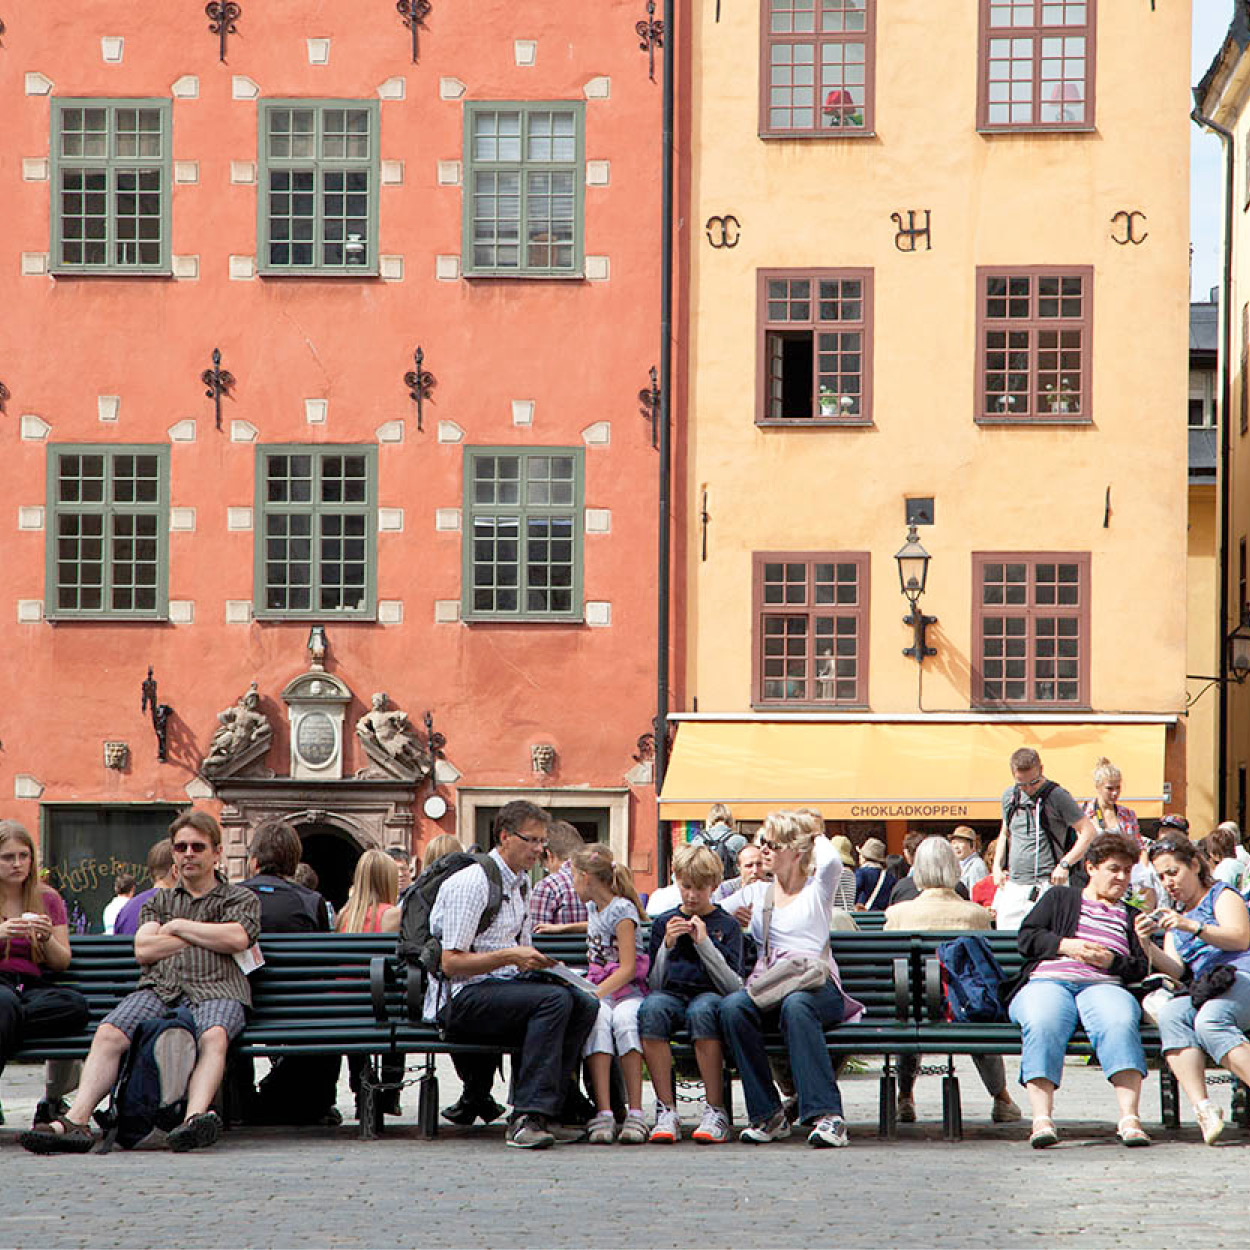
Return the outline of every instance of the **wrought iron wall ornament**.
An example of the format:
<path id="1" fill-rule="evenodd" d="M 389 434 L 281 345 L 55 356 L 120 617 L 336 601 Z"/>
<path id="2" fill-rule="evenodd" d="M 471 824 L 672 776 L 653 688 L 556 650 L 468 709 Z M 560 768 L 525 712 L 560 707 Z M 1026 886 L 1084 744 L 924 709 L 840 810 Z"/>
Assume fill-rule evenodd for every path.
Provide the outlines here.
<path id="1" fill-rule="evenodd" d="M 640 39 L 639 48 L 648 54 L 649 76 L 651 81 L 655 82 L 655 49 L 664 47 L 664 22 L 655 18 L 655 0 L 647 0 L 647 18 L 636 23 L 636 32 Z"/>
<path id="2" fill-rule="evenodd" d="M 433 374 L 424 368 L 424 355 L 422 347 L 418 345 L 414 353 L 415 369 L 405 372 L 403 380 L 409 391 L 409 396 L 417 404 L 417 430 L 423 432 L 423 402 L 431 397 L 430 392 L 437 383 Z"/>
<path id="3" fill-rule="evenodd" d="M 212 368 L 202 372 L 201 379 L 206 388 L 206 396 L 214 401 L 216 427 L 219 431 L 222 427 L 221 410 L 221 395 L 232 390 L 236 380 L 230 372 L 221 368 L 221 350 L 215 347 L 212 353 Z"/>
<path id="4" fill-rule="evenodd" d="M 2 382 L 0 382 L 0 413 L 6 412 L 6 403 L 11 397 L 11 393 L 8 387 Z"/>
<path id="5" fill-rule="evenodd" d="M 914 252 L 920 239 L 924 240 L 926 250 L 931 250 L 931 210 L 924 209 L 924 224 L 921 228 L 916 225 L 916 210 L 907 210 L 907 225 L 903 226 L 903 215 L 897 212 L 891 214 L 891 219 L 898 227 L 895 237 L 895 247 L 902 252 Z"/>
<path id="6" fill-rule="evenodd" d="M 639 391 L 640 412 L 644 419 L 649 420 L 651 427 L 651 443 L 652 447 L 657 447 L 657 419 L 659 410 L 660 396 L 656 366 L 652 366 L 649 371 L 650 381 L 649 387 Z"/>
<path id="7" fill-rule="evenodd" d="M 5 22 L 0 18 L 0 38 L 4 35 L 6 31 Z"/>
<path id="8" fill-rule="evenodd" d="M 219 60 L 225 63 L 228 35 L 237 34 L 236 22 L 241 17 L 241 5 L 235 0 L 210 0 L 205 9 L 205 14 L 210 20 L 209 31 L 219 36 Z"/>
<path id="9" fill-rule="evenodd" d="M 700 516 L 701 534 L 701 561 L 706 563 L 707 551 L 708 528 L 711 518 L 708 508 L 708 492 L 706 484 L 702 489 Z"/>
<path id="10" fill-rule="evenodd" d="M 425 20 L 433 9 L 430 0 L 397 0 L 396 8 L 402 19 L 404 24 L 411 31 L 411 59 L 414 64 L 418 62 L 419 48 L 419 31 L 425 28 Z"/>
<path id="11" fill-rule="evenodd" d="M 1114 214 L 1111 220 L 1113 228 L 1111 237 L 1117 245 L 1125 246 L 1130 244 L 1139 245 L 1145 241 L 1149 235 L 1148 231 L 1137 234 L 1137 221 L 1145 222 L 1147 218 L 1146 214 L 1139 210 L 1120 210 Z M 1116 223 L 1123 221 L 1123 237 L 1118 236 L 1115 229 Z"/>
<path id="12" fill-rule="evenodd" d="M 738 245 L 742 229 L 740 221 L 732 214 L 721 216 L 711 216 L 705 224 L 705 230 L 709 244 L 715 249 L 733 248 Z"/>
<path id="13" fill-rule="evenodd" d="M 153 728 L 157 739 L 158 755 L 158 762 L 167 762 L 167 745 L 168 721 L 174 710 L 172 706 L 158 701 L 158 689 L 152 666 L 148 666 L 146 679 L 142 682 L 142 694 L 141 711 L 146 711 L 150 709 Z"/>

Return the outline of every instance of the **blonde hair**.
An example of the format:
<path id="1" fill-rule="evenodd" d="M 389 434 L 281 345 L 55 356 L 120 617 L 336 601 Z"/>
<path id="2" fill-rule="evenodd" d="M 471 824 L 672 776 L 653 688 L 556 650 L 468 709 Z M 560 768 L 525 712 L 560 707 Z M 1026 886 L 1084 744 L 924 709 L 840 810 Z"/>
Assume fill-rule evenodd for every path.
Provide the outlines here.
<path id="1" fill-rule="evenodd" d="M 629 899 L 637 909 L 640 919 L 647 919 L 646 912 L 633 881 L 632 872 L 625 864 L 616 862 L 609 847 L 602 844 L 589 844 L 575 851 L 570 858 L 573 868 L 603 885 L 615 895 Z"/>
<path id="2" fill-rule="evenodd" d="M 1093 779 L 1095 787 L 1122 781 L 1121 770 L 1105 756 L 1097 759 L 1093 772 Z"/>
<path id="3" fill-rule="evenodd" d="M 794 815 L 800 819 L 810 830 L 815 836 L 823 836 L 826 832 L 826 824 L 822 813 L 816 809 L 805 807 L 794 810 Z"/>
<path id="4" fill-rule="evenodd" d="M 462 845 L 457 837 L 453 834 L 443 833 L 433 838 L 424 850 L 421 865 L 421 872 L 428 870 L 435 862 L 449 854 L 462 850 Z"/>
<path id="5" fill-rule="evenodd" d="M 40 879 L 38 856 L 34 842 L 26 828 L 14 819 L 0 820 L 0 849 L 9 841 L 19 842 L 29 850 L 31 857 L 30 871 L 22 885 L 22 911 L 49 915 L 44 896 L 51 891 Z M 42 964 L 42 943 L 32 937 L 30 941 L 32 962 Z M 9 959 L 11 942 L 5 941 L 4 958 Z"/>
<path id="6" fill-rule="evenodd" d="M 708 812 L 705 827 L 709 828 L 714 825 L 719 824 L 733 825 L 733 819 L 731 810 L 724 803 L 713 803 Z"/>
<path id="7" fill-rule="evenodd" d="M 696 889 L 713 888 L 723 880 L 723 865 L 719 855 L 706 845 L 685 843 L 674 850 L 672 873 L 674 880 L 685 883 Z"/>
<path id="8" fill-rule="evenodd" d="M 357 863 L 352 886 L 347 902 L 338 917 L 337 931 L 352 933 L 363 932 L 371 908 L 395 905 L 398 893 L 398 870 L 395 861 L 384 851 L 371 849 L 364 852 Z"/>
<path id="9" fill-rule="evenodd" d="M 800 866 L 805 874 L 812 872 L 812 857 L 816 834 L 812 827 L 811 816 L 802 816 L 794 811 L 778 811 L 769 813 L 761 830 L 761 840 L 771 841 L 781 846 L 794 849 L 798 855 Z"/>

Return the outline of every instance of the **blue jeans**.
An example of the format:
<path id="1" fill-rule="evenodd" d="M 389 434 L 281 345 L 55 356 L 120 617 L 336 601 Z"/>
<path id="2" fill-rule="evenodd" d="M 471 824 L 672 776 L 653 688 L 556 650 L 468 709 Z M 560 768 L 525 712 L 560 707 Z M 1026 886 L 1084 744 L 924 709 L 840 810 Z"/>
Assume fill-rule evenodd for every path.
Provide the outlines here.
<path id="1" fill-rule="evenodd" d="M 693 1040 L 720 1039 L 719 1010 L 722 999 L 715 991 L 701 993 L 688 1000 L 677 994 L 663 990 L 650 992 L 643 1001 L 638 1018 L 639 1032 L 644 1039 L 670 1040 L 674 1033 L 682 1027 L 686 1026 Z"/>
<path id="2" fill-rule="evenodd" d="M 1089 1036 L 1099 1063 L 1108 1078 L 1121 1071 L 1134 1070 L 1145 1076 L 1146 1064 L 1140 1033 L 1141 1006 L 1121 984 L 1104 982 L 1087 983 L 1039 979 L 1028 981 L 1010 1001 L 1009 1016 L 1022 1030 L 1020 1082 L 1043 1078 L 1059 1087 L 1066 1048 L 1079 1020 Z"/>
<path id="3" fill-rule="evenodd" d="M 746 990 L 737 991 L 720 1001 L 721 1029 L 741 1077 L 749 1116 L 752 1121 L 768 1120 L 782 1104 L 771 1075 L 763 1032 L 780 1024 L 799 1099 L 798 1119 L 806 1124 L 826 1115 L 842 1116 L 842 1102 L 824 1035 L 825 1028 L 841 1023 L 844 1013 L 843 996 L 838 986 L 831 981 L 819 990 L 793 992 L 778 1006 L 763 1012 L 754 1004 Z"/>
<path id="4" fill-rule="evenodd" d="M 1157 1013 L 1163 1052 L 1167 1052 L 1192 1047 L 1202 1047 L 1218 1064 L 1233 1048 L 1248 1042 L 1244 1030 L 1250 1027 L 1250 974 L 1238 971 L 1234 983 L 1226 993 L 1209 1000 L 1196 1011 L 1188 994 L 1178 997 L 1165 1004 Z"/>

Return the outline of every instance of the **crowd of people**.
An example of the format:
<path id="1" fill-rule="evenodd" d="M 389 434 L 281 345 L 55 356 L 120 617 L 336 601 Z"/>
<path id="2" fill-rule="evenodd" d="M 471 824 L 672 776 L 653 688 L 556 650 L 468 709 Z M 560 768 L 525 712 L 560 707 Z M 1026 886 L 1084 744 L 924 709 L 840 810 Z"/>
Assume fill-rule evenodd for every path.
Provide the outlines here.
<path id="1" fill-rule="evenodd" d="M 864 1007 L 844 992 L 829 942 L 831 930 L 855 927 L 856 912 L 883 911 L 887 930 L 971 932 L 1014 928 L 1023 964 L 1002 995 L 1021 1037 L 1020 1078 L 1032 1118 L 1029 1143 L 1043 1149 L 1060 1138 L 1053 1111 L 1067 1044 L 1080 1023 L 1116 1098 L 1116 1135 L 1129 1148 L 1150 1145 L 1139 1115 L 1144 987 L 1159 982 L 1146 1004 L 1206 1142 L 1218 1140 L 1224 1121 L 1205 1084 L 1208 1057 L 1250 1083 L 1250 859 L 1237 826 L 1225 823 L 1195 843 L 1182 816 L 1164 816 L 1150 832 L 1120 800 L 1121 775 L 1106 758 L 1093 769 L 1095 797 L 1083 805 L 1046 776 L 1036 750 L 1014 753 L 998 833 L 982 855 L 978 831 L 966 824 L 943 833 L 909 832 L 896 858 L 877 837 L 856 846 L 812 809 L 773 812 L 748 834 L 719 803 L 698 835 L 674 851 L 672 882 L 643 899 L 626 864 L 535 803 L 511 801 L 495 817 L 492 850 L 445 876 L 429 911 L 429 933 L 441 943 L 441 967 L 426 986 L 425 1014 L 453 1041 L 470 1041 L 514 1052 L 507 1145 L 532 1150 L 583 1138 L 596 1145 L 679 1142 L 686 1130 L 677 1108 L 671 1040 L 689 1035 L 705 1099 L 693 1141 L 713 1145 L 731 1140 L 722 1079 L 727 1051 L 742 1082 L 749 1122 L 736 1136 L 744 1143 L 768 1144 L 802 1129 L 813 1148 L 844 1148 L 849 1140 L 826 1030 L 859 1019 Z M 397 932 L 407 886 L 462 846 L 452 835 L 435 838 L 415 867 L 405 854 L 370 850 L 360 856 L 347 903 L 333 920 L 291 826 L 273 821 L 254 832 L 247 881 L 232 886 L 221 871 L 221 832 L 211 814 L 195 808 L 181 814 L 147 858 L 151 887 L 138 893 L 130 881 L 109 918 L 115 933 L 134 935 L 140 983 L 98 1026 L 71 1101 L 64 1097 L 66 1072 L 49 1065 L 47 1093 L 20 1144 L 38 1154 L 91 1150 L 90 1116 L 111 1089 L 138 1024 L 180 1004 L 191 1009 L 199 1041 L 183 1122 L 168 1134 L 174 1151 L 210 1146 L 223 1128 L 214 1104 L 231 1041 L 244 1029 L 251 992 L 237 959 L 263 932 Z M 40 878 L 35 844 L 19 823 L 0 820 L 0 1070 L 29 1030 L 44 1036 L 81 1031 L 87 1020 L 86 1000 L 54 979 L 73 959 L 63 899 Z M 290 1056 L 276 1062 L 256 1089 L 248 1065 L 232 1074 L 250 1122 L 336 1124 L 337 1058 Z M 464 1092 L 443 1114 L 455 1124 L 490 1123 L 508 1110 L 493 1098 L 496 1056 L 456 1055 Z M 974 1057 L 996 1123 L 1020 1120 L 1001 1055 Z M 571 977 L 534 944 L 534 934 L 585 934 L 586 980 Z M 898 1119 L 913 1121 L 920 1056 L 898 1057 Z M 403 1061 L 391 1059 L 382 1080 L 394 1090 L 383 1110 L 397 1113 Z M 654 1094 L 654 1116 L 644 1110 L 644 1070 Z M 770 1055 L 769 1036 L 780 1034 L 785 1056 Z M 584 1071 L 591 1102 L 577 1086 Z"/>

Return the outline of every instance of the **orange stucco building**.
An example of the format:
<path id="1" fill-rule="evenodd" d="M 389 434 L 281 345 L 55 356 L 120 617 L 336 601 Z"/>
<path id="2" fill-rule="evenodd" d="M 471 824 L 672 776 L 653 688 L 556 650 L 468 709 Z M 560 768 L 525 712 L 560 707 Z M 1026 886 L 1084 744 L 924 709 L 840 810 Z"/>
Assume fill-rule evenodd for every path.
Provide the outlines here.
<path id="1" fill-rule="evenodd" d="M 135 862 L 177 806 L 198 799 L 223 813 L 231 871 L 241 872 L 248 828 L 268 814 L 295 820 L 329 896 L 341 899 L 361 847 L 419 846 L 441 830 L 481 837 L 493 809 L 518 794 L 545 802 L 650 874 L 655 821 L 646 748 L 654 686 L 656 452 L 638 401 L 657 356 L 660 89 L 633 30 L 640 5 L 620 0 L 578 6 L 433 3 L 413 38 L 395 7 L 247 0 L 223 42 L 199 6 L 18 1 L 5 7 L 0 72 L 5 229 L 0 244 L 0 477 L 7 506 L 0 514 L 1 813 L 40 831 L 45 858 L 91 921 L 122 864 Z M 411 717 L 418 757 L 429 747 L 423 713 L 447 741 L 432 777 L 377 766 L 363 751 L 354 726 L 380 691 Z M 224 765 L 204 775 L 219 721 L 254 682 L 273 740 L 247 761 L 221 737 Z M 168 715 L 165 763 L 140 688 L 150 665 Z M 316 625 L 325 632 L 324 666 L 306 647 Z"/>

